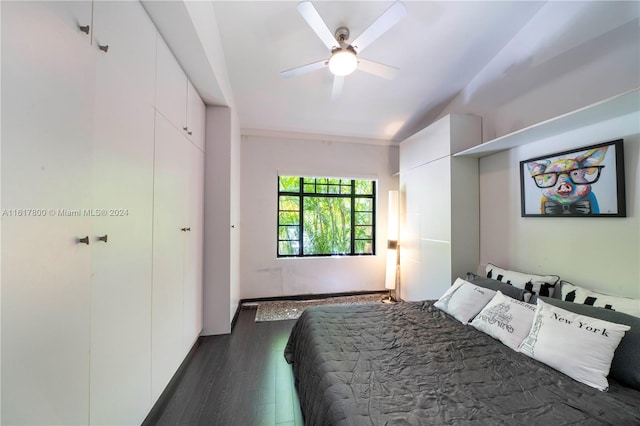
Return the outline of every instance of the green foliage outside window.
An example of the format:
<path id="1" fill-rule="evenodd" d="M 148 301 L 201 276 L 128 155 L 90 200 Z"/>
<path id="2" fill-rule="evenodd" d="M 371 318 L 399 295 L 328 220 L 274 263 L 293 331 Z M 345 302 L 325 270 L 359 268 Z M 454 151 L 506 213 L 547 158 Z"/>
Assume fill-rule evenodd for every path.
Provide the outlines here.
<path id="1" fill-rule="evenodd" d="M 374 255 L 375 239 L 375 181 L 355 179 L 279 176 L 278 231 L 278 257 L 322 256 L 333 255 Z"/>

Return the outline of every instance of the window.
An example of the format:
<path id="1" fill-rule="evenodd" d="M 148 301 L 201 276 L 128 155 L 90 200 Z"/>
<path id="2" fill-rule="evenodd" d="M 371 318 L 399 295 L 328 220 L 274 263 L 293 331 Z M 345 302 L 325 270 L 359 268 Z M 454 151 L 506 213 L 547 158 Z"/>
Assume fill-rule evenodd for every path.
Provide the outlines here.
<path id="1" fill-rule="evenodd" d="M 373 255 L 375 244 L 375 196 L 376 190 L 375 181 L 354 179 L 284 176 L 279 176 L 278 205 L 278 244 L 277 251 L 278 257 L 293 257 L 343 255 Z"/>

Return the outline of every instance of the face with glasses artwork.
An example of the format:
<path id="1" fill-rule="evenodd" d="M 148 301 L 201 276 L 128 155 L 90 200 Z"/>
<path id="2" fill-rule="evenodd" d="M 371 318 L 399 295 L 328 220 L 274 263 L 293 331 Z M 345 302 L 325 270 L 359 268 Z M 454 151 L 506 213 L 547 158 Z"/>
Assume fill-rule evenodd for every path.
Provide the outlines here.
<path id="1" fill-rule="evenodd" d="M 554 161 L 546 160 L 538 160 L 534 162 L 527 163 L 527 167 L 536 185 L 542 191 L 541 208 L 541 213 L 545 215 L 584 214 L 600 214 L 599 208 L 596 196 L 592 191 L 591 185 L 599 180 L 602 170 L 605 166 L 600 165 L 605 157 L 608 147 L 602 147 L 584 152 L 574 158 L 562 158 Z"/>

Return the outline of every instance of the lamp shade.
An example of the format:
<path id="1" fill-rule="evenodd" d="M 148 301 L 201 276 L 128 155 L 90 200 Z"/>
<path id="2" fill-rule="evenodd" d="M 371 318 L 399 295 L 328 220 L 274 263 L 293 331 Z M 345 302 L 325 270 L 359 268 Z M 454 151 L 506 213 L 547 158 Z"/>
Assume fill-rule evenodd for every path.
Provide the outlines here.
<path id="1" fill-rule="evenodd" d="M 398 251 L 398 191 L 389 191 L 388 216 L 388 226 L 387 237 L 388 241 L 387 246 L 387 260 L 386 269 L 385 288 L 390 289 L 395 289 L 396 285 L 396 278 L 398 262 L 397 249 Z"/>
<path id="2" fill-rule="evenodd" d="M 398 222 L 398 190 L 393 190 L 389 191 L 388 208 L 388 222 L 387 239 L 391 241 L 398 241 L 398 231 L 399 227 Z"/>

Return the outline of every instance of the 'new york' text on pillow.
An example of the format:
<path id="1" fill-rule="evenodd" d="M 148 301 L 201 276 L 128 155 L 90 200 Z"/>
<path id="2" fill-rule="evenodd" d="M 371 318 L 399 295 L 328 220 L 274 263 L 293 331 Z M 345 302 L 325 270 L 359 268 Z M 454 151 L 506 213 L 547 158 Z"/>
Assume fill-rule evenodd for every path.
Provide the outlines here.
<path id="1" fill-rule="evenodd" d="M 607 390 L 609 385 L 606 377 L 609 373 L 614 353 L 625 333 L 631 327 L 577 314 L 557 307 L 538 299 L 536 312 L 530 332 L 520 346 L 519 351 L 557 370 L 578 381 L 600 390 Z"/>
<path id="2" fill-rule="evenodd" d="M 553 305 L 575 313 L 611 322 L 630 326 L 630 330 L 626 331 L 624 336 L 615 351 L 608 377 L 635 389 L 640 390 L 640 346 L 640 318 L 617 311 L 594 306 L 563 301 L 559 299 L 549 298 L 541 298 L 546 302 Z"/>

